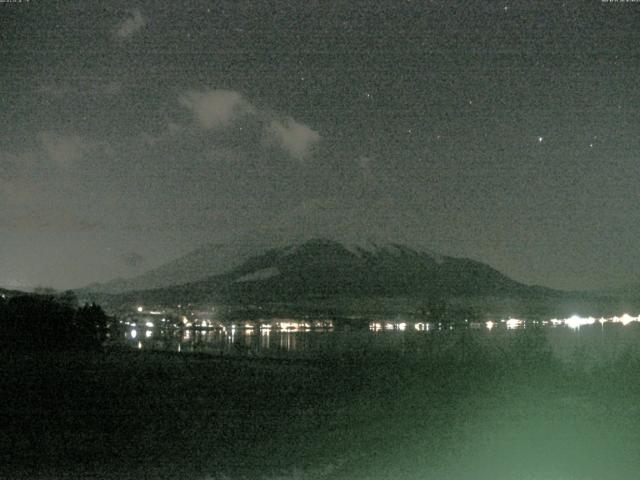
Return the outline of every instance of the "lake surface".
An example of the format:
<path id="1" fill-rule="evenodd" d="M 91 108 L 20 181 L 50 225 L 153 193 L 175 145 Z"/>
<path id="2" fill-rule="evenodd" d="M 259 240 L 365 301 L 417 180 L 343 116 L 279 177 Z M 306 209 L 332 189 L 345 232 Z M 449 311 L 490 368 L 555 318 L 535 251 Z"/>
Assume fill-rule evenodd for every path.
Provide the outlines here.
<path id="1" fill-rule="evenodd" d="M 533 322 L 514 319 L 496 321 L 449 324 L 387 320 L 364 322 L 357 328 L 332 322 L 288 319 L 263 322 L 236 322 L 209 328 L 166 329 L 153 327 L 151 323 L 126 327 L 118 341 L 137 349 L 169 350 L 179 352 L 204 352 L 223 355 L 235 355 L 255 357 L 282 357 L 305 358 L 349 352 L 399 352 L 408 356 L 445 350 L 464 337 L 484 348 L 495 349 L 508 342 L 520 331 L 537 328 L 546 333 L 545 337 L 555 356 L 562 360 L 575 360 L 577 355 L 583 355 L 584 362 L 605 361 L 619 355 L 623 350 L 640 346 L 640 324 L 637 317 L 627 316 L 595 320 L 588 317 L 574 317 Z"/>

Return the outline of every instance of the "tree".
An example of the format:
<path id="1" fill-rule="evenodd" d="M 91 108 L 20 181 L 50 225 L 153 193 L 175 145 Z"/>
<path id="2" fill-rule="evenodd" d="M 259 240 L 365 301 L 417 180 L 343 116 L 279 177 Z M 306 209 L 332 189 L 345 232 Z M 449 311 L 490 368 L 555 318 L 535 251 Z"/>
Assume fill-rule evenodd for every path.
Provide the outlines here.
<path id="1" fill-rule="evenodd" d="M 0 345 L 4 348 L 38 350 L 99 349 L 106 337 L 107 316 L 101 308 L 94 304 L 78 308 L 71 307 L 68 301 L 60 302 L 55 297 L 48 295 L 18 295 L 7 300 L 3 299 L 0 305 Z"/>
<path id="2" fill-rule="evenodd" d="M 54 296 L 57 302 L 63 305 L 76 309 L 79 307 L 79 303 L 78 298 L 75 292 L 71 290 L 68 290 Z"/>
<path id="3" fill-rule="evenodd" d="M 93 303 L 90 305 L 86 304 L 77 310 L 75 321 L 75 326 L 78 332 L 86 343 L 95 343 L 95 347 L 101 345 L 106 339 L 108 317 L 99 305 Z"/>

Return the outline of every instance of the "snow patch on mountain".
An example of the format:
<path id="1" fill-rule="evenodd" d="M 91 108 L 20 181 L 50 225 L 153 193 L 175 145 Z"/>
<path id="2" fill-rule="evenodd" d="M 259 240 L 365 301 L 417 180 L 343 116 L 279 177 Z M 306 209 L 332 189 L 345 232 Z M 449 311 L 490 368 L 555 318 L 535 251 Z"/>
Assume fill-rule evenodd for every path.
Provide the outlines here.
<path id="1" fill-rule="evenodd" d="M 274 277 L 280 274 L 280 272 L 277 268 L 273 267 L 262 269 L 245 275 L 235 280 L 235 282 L 247 282 L 254 281 L 263 280 Z"/>
<path id="2" fill-rule="evenodd" d="M 375 255 L 379 255 L 384 253 L 396 256 L 406 255 L 415 256 L 427 256 L 433 259 L 436 263 L 440 264 L 446 260 L 444 256 L 423 248 L 416 249 L 393 242 L 375 241 L 377 240 L 368 239 L 360 242 L 343 242 L 342 244 L 345 248 L 356 256 L 361 257 L 365 254 Z"/>

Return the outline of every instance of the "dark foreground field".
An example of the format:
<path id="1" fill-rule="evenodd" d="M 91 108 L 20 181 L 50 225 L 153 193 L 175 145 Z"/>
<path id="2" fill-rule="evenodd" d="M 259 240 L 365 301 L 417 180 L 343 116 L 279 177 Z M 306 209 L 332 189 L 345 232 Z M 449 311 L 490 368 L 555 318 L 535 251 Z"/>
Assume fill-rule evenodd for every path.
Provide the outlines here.
<path id="1" fill-rule="evenodd" d="M 226 359 L 206 356 L 112 350 L 101 353 L 2 354 L 0 369 L 1 401 L 0 478 L 43 478 L 304 479 L 637 479 L 640 465 L 640 356 L 628 349 L 604 363 L 586 365 L 577 354 L 576 360 L 559 362 L 550 352 L 542 333 L 523 332 L 494 348 L 483 347 L 464 337 L 444 349 L 425 344 L 425 354 L 404 356 L 399 352 L 352 353 L 309 361 Z"/>

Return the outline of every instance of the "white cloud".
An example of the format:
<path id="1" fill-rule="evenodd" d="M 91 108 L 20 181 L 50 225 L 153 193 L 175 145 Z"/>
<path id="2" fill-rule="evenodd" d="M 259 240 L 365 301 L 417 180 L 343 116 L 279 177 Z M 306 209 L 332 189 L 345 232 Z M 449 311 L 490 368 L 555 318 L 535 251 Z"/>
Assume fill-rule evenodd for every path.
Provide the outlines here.
<path id="1" fill-rule="evenodd" d="M 280 118 L 269 111 L 259 110 L 240 93 L 232 90 L 215 89 L 202 92 L 198 91 L 192 91 L 184 94 L 178 99 L 181 105 L 191 111 L 200 127 L 208 130 L 230 126 L 241 117 L 245 115 L 254 115 L 263 127 L 263 144 L 279 146 L 295 159 L 304 160 L 311 152 L 312 147 L 320 141 L 320 133 L 290 117 Z"/>
<path id="2" fill-rule="evenodd" d="M 184 95 L 180 99 L 180 104 L 191 111 L 202 128 L 208 129 L 212 129 L 229 125 L 242 115 L 256 113 L 255 108 L 238 92 L 230 90 L 217 89 L 204 92 L 190 92 Z"/>
<path id="3" fill-rule="evenodd" d="M 76 135 L 70 136 L 59 135 L 46 132 L 42 132 L 38 135 L 38 139 L 42 145 L 47 155 L 58 167 L 67 168 L 82 158 L 83 154 L 88 150 L 89 146 L 83 139 Z"/>
<path id="4" fill-rule="evenodd" d="M 272 120 L 266 128 L 266 132 L 271 141 L 275 141 L 277 143 L 293 157 L 299 160 L 305 159 L 309 154 L 312 147 L 319 142 L 320 136 L 318 132 L 305 125 L 300 123 L 290 117 L 282 121 L 278 120 Z"/>
<path id="5" fill-rule="evenodd" d="M 140 10 L 134 9 L 129 12 L 126 18 L 125 18 L 115 26 L 115 36 L 120 39 L 126 39 L 131 37 L 146 25 L 148 21 L 146 17 L 143 16 Z"/>

